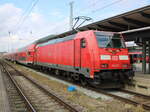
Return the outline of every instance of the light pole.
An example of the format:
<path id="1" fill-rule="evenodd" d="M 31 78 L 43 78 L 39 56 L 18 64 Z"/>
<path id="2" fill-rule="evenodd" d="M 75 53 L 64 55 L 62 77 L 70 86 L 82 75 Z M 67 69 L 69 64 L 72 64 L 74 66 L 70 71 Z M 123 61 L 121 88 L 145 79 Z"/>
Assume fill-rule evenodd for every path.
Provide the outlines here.
<path id="1" fill-rule="evenodd" d="M 69 3 L 70 7 L 70 22 L 69 25 L 70 23 L 70 28 L 68 29 L 72 30 L 73 26 L 73 4 L 74 2 L 73 1 Z"/>
<path id="2" fill-rule="evenodd" d="M 8 41 L 8 52 L 12 51 L 11 50 L 11 46 L 10 44 L 11 38 L 10 40 L 11 35 L 10 37 L 11 32 L 9 30 L 8 32 L 9 36 Z"/>

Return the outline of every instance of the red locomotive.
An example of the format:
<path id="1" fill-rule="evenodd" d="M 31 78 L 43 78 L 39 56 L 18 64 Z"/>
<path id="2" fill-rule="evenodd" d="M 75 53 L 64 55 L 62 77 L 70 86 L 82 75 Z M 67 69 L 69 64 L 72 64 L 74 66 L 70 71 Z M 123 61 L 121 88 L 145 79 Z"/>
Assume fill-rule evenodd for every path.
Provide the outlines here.
<path id="1" fill-rule="evenodd" d="M 51 39 L 44 41 L 37 41 L 35 42 L 31 45 L 19 50 L 18 51 L 18 52 L 14 54 L 17 56 L 15 61 L 26 64 L 31 64 L 38 67 L 50 70 L 57 74 L 63 75 L 74 80 L 79 80 L 83 84 L 90 83 L 94 85 L 99 85 L 106 83 L 114 82 L 121 83 L 130 79 L 134 76 L 134 72 L 132 70 L 128 53 L 128 49 L 126 48 L 123 40 L 121 35 L 119 33 L 98 31 L 88 30 L 90 31 L 79 32 L 76 34 L 60 38 L 59 39 L 59 35 L 55 36 Z"/>

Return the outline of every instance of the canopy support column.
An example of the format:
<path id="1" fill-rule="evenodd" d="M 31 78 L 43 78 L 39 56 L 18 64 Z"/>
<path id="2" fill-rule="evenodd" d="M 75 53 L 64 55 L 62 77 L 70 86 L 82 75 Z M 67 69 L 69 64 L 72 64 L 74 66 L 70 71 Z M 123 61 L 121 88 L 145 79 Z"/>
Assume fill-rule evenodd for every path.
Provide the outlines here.
<path id="1" fill-rule="evenodd" d="M 142 71 L 145 75 L 146 71 L 146 41 L 143 41 L 142 44 L 143 44 L 142 49 Z"/>
<path id="2" fill-rule="evenodd" d="M 149 75 L 150 73 L 150 39 L 148 42 L 148 66 L 149 64 L 148 70 Z"/>

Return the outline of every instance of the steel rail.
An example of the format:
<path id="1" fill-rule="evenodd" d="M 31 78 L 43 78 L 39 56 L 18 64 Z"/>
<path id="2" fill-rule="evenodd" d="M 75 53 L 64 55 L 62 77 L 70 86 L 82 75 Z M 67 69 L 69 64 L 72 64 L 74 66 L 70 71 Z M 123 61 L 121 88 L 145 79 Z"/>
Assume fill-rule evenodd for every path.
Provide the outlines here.
<path id="1" fill-rule="evenodd" d="M 91 90 L 95 91 L 95 92 L 98 92 L 98 93 L 104 94 L 104 95 L 112 97 L 121 101 L 123 101 L 123 102 L 128 103 L 134 105 L 135 106 L 141 105 L 143 108 L 147 110 L 150 110 L 150 105 L 145 104 L 141 102 L 138 102 L 128 98 L 125 98 L 117 95 L 114 95 L 114 94 L 105 91 L 105 90 L 98 90 L 99 89 L 91 88 L 91 87 L 86 87 L 89 88 Z M 136 93 L 134 95 L 137 95 L 137 96 L 139 95 L 139 96 L 143 96 L 144 97 L 144 100 L 146 98 L 146 99 L 149 98 L 150 99 L 150 96 L 147 96 L 147 98 L 146 97 L 145 95 L 142 95 L 137 93 L 137 94 Z M 130 95 L 131 93 L 128 92 Z M 133 92 L 132 95 L 133 95 Z M 145 97 L 144 96 L 145 96 Z"/>
<path id="2" fill-rule="evenodd" d="M 27 107 L 31 112 L 38 112 L 36 110 L 30 102 L 28 98 L 26 97 L 24 93 L 21 89 L 17 83 L 13 78 L 11 75 L 11 73 L 7 70 L 5 65 L 1 63 L 1 64 L 3 68 L 3 69 L 9 77 L 14 85 L 21 96 L 24 100 Z"/>
<path id="3" fill-rule="evenodd" d="M 6 64 L 15 70 L 19 75 L 23 76 L 38 87 L 39 89 L 43 90 L 46 94 L 54 99 L 60 104 L 67 108 L 69 111 L 74 112 L 81 112 L 81 110 L 78 110 L 71 105 L 64 101 L 62 101 L 64 100 L 60 98 L 55 94 L 47 90 L 48 89 L 43 86 L 39 84 L 35 81 L 33 80 L 23 73 L 19 71 L 14 67 L 11 65 L 7 63 Z"/>
<path id="4" fill-rule="evenodd" d="M 141 97 L 145 99 L 149 99 L 150 101 L 150 96 L 148 95 L 146 95 L 135 92 L 123 89 L 119 90 L 122 92 L 124 92 L 130 94 L 137 95 L 135 96 Z"/>

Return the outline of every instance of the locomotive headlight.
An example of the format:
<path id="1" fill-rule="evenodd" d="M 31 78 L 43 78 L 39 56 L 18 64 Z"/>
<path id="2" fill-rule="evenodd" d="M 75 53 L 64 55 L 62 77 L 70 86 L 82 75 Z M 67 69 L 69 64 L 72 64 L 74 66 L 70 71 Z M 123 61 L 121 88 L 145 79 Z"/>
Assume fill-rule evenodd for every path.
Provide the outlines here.
<path id="1" fill-rule="evenodd" d="M 103 60 L 111 60 L 111 56 L 109 55 L 100 55 L 100 59 Z"/>
<path id="2" fill-rule="evenodd" d="M 119 58 L 121 60 L 129 60 L 128 55 L 120 55 Z"/>

